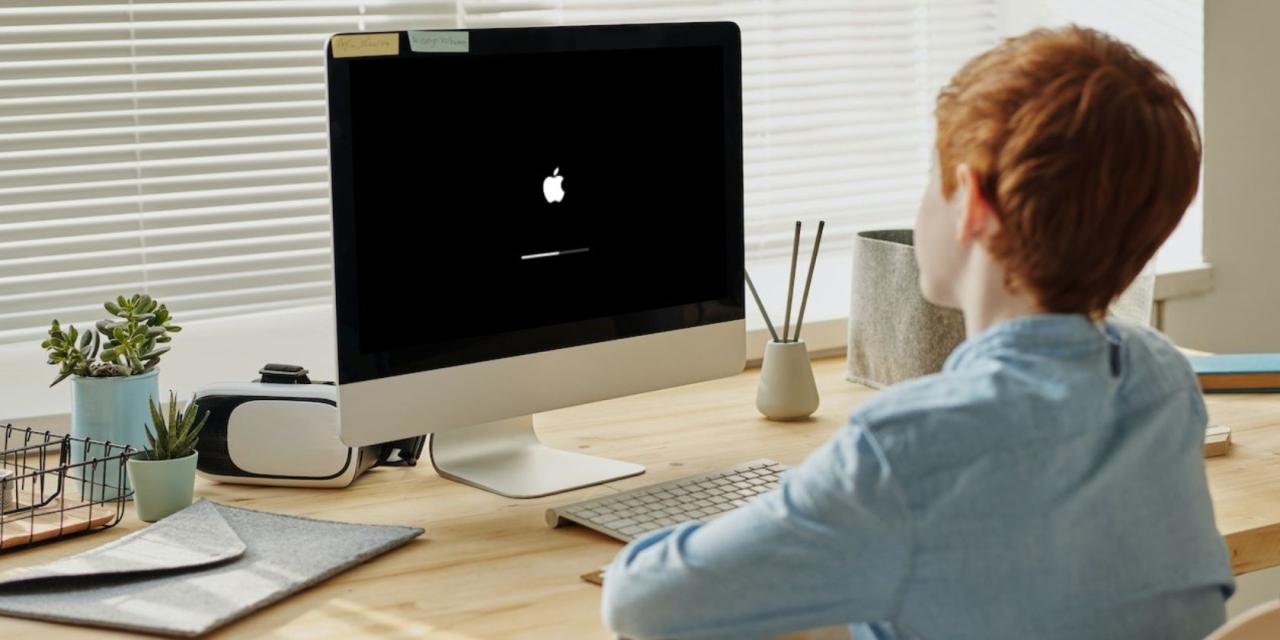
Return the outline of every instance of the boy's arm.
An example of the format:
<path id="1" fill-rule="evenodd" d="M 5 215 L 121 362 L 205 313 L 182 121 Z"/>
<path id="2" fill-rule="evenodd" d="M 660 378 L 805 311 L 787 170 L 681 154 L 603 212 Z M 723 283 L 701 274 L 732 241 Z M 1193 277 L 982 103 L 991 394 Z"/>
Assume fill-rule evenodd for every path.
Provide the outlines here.
<path id="1" fill-rule="evenodd" d="M 910 566 L 912 528 L 905 500 L 873 435 L 853 424 L 784 476 L 779 488 L 708 524 L 687 523 L 637 539 L 622 550 L 606 573 L 602 611 L 606 624 L 615 632 L 631 638 L 671 638 L 758 637 L 829 625 L 886 620 L 893 616 Z"/>

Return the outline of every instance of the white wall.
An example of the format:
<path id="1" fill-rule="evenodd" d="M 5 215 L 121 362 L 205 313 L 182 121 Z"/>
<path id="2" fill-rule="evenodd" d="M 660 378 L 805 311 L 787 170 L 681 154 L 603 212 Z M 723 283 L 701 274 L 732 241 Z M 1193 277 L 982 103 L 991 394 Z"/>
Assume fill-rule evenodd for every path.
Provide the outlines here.
<path id="1" fill-rule="evenodd" d="M 1280 351 L 1280 174 L 1280 71 L 1280 39 L 1275 38 L 1280 19 L 1280 3 L 1273 0 L 1205 0 L 1205 88 L 1204 123 L 1206 142 L 1204 185 L 1204 254 L 1214 269 L 1214 288 L 1208 294 L 1165 302 L 1163 328 L 1181 345 L 1217 352 Z"/>

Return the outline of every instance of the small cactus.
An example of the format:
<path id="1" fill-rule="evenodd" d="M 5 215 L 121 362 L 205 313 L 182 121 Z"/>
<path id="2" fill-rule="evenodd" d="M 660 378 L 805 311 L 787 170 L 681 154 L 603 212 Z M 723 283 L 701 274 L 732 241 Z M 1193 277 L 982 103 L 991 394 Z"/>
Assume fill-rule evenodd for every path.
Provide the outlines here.
<path id="1" fill-rule="evenodd" d="M 149 448 L 142 453 L 142 460 L 166 460 L 182 458 L 192 454 L 198 441 L 198 436 L 208 418 L 207 410 L 197 421 L 199 409 L 194 396 L 185 409 L 179 409 L 175 393 L 170 392 L 167 420 L 160 405 L 153 398 L 149 398 L 149 404 L 154 430 L 148 425 L 144 425 Z"/>

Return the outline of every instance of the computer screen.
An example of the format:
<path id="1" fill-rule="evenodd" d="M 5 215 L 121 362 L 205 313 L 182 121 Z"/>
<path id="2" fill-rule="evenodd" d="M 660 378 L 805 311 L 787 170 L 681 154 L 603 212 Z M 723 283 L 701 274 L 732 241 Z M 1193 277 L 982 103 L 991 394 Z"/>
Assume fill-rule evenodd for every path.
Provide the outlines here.
<path id="1" fill-rule="evenodd" d="M 740 318 L 742 237 L 740 91 L 722 45 L 711 43 L 568 50 L 499 38 L 499 31 L 472 33 L 469 53 L 357 58 L 343 65 L 340 97 L 331 95 L 334 167 L 335 257 L 338 264 L 339 327 L 355 346 L 339 362 L 344 382 L 445 367 Z"/>

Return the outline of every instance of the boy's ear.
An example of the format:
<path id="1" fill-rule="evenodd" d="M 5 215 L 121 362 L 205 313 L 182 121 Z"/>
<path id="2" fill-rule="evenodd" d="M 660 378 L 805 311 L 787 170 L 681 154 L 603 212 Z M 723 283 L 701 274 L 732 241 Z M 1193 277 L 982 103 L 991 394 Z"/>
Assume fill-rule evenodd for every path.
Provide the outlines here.
<path id="1" fill-rule="evenodd" d="M 995 235 L 1001 225 L 994 213 L 994 209 L 980 188 L 977 174 L 969 165 L 962 163 L 955 168 L 961 210 L 958 222 L 957 237 L 961 242 L 985 241 Z"/>

